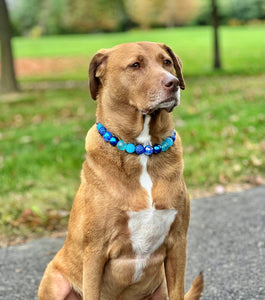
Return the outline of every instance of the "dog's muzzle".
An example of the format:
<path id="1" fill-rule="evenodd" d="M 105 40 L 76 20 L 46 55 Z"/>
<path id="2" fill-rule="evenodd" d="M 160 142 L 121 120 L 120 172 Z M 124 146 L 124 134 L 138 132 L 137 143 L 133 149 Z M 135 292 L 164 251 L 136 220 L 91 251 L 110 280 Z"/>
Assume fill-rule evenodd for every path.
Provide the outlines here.
<path id="1" fill-rule="evenodd" d="M 172 112 L 174 108 L 180 104 L 180 90 L 178 87 L 178 90 L 171 96 L 161 101 L 159 101 L 150 107 L 146 109 L 141 110 L 141 113 L 145 115 L 147 114 L 151 114 L 155 111 L 159 110 L 164 109 L 168 112 Z"/>

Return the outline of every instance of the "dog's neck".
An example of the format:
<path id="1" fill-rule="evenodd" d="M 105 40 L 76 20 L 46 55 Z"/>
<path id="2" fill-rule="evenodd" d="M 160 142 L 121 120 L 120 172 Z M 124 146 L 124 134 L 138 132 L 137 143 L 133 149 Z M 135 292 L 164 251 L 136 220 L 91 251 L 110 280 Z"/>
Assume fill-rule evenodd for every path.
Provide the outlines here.
<path id="1" fill-rule="evenodd" d="M 134 107 L 129 105 L 123 104 L 108 106 L 99 101 L 98 103 L 96 117 L 97 117 L 97 121 L 104 125 L 109 131 L 120 138 L 126 142 L 135 143 L 137 138 L 143 130 L 144 126 L 145 116 L 138 110 Z M 173 125 L 172 114 L 164 110 L 154 111 L 150 116 L 149 129 L 149 133 L 151 137 L 152 144 L 159 143 L 166 137 L 172 135 Z"/>

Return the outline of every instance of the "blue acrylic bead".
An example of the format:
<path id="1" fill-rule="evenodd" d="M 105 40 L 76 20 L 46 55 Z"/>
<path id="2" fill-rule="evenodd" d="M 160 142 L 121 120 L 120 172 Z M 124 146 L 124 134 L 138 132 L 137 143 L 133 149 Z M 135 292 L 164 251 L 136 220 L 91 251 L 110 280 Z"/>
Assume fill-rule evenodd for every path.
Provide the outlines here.
<path id="1" fill-rule="evenodd" d="M 100 128 L 103 127 L 104 127 L 101 123 L 97 123 L 97 125 L 96 125 L 98 132 Z"/>
<path id="2" fill-rule="evenodd" d="M 117 140 L 119 139 L 114 136 L 112 136 L 109 141 L 112 146 L 116 146 L 119 140 Z"/>
<path id="3" fill-rule="evenodd" d="M 172 139 L 169 137 L 170 138 L 166 138 L 165 141 L 169 146 L 170 148 L 173 144 L 173 139 Z"/>
<path id="4" fill-rule="evenodd" d="M 107 131 L 105 127 L 103 126 L 101 127 L 100 127 L 98 131 L 99 131 L 100 135 L 103 136 L 106 132 Z"/>
<path id="5" fill-rule="evenodd" d="M 145 149 L 143 145 L 139 144 L 135 147 L 135 152 L 139 155 L 144 153 Z"/>
<path id="6" fill-rule="evenodd" d="M 145 148 L 144 153 L 147 155 L 151 155 L 153 152 L 153 147 L 150 145 L 149 145 L 145 146 L 144 150 Z"/>
<path id="7" fill-rule="evenodd" d="M 174 142 L 176 138 L 176 137 L 173 133 L 170 137 L 173 141 Z"/>
<path id="8" fill-rule="evenodd" d="M 158 144 L 157 144 L 153 146 L 154 153 L 157 154 L 161 152 L 162 151 L 162 147 Z"/>
<path id="9" fill-rule="evenodd" d="M 125 150 L 126 146 L 126 143 L 124 141 L 120 140 L 117 144 L 117 148 L 120 150 Z"/>
<path id="10" fill-rule="evenodd" d="M 176 130 L 173 130 L 173 135 L 176 136 Z"/>
<path id="11" fill-rule="evenodd" d="M 103 136 L 103 139 L 108 142 L 109 142 L 112 136 L 113 135 L 109 132 L 107 130 Z"/>
<path id="12" fill-rule="evenodd" d="M 135 150 L 135 145 L 131 143 L 130 143 L 126 145 L 126 150 L 125 148 L 126 152 L 131 153 L 133 153 Z"/>
<path id="13" fill-rule="evenodd" d="M 163 141 L 161 144 L 162 151 L 167 151 L 169 147 L 169 146 L 166 141 Z"/>

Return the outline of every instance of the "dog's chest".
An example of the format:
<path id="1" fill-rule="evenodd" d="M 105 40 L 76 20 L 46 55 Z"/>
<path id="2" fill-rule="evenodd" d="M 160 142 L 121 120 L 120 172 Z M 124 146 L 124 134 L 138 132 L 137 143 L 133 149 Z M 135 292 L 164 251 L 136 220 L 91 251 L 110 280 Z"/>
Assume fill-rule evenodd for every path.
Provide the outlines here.
<path id="1" fill-rule="evenodd" d="M 132 211 L 128 212 L 129 218 L 128 226 L 130 231 L 133 250 L 134 250 L 136 255 L 143 257 L 149 256 L 152 254 L 161 246 L 168 234 L 171 226 L 175 218 L 177 211 L 172 209 L 157 210 L 153 208 L 148 209 L 137 212 Z"/>
<path id="2" fill-rule="evenodd" d="M 140 280 L 146 267 L 151 255 L 163 244 L 170 230 L 170 228 L 175 219 L 177 212 L 175 209 L 155 209 L 153 204 L 152 191 L 153 184 L 150 176 L 147 170 L 148 157 L 143 154 L 140 158 L 140 163 L 142 168 L 142 172 L 140 178 L 140 185 L 147 191 L 147 199 L 141 199 L 141 201 L 146 201 L 147 205 L 146 209 L 139 211 L 131 211 L 127 212 L 129 217 L 128 226 L 130 233 L 132 247 L 135 255 L 135 270 L 133 279 L 134 283 Z M 143 144 L 149 144 L 151 139 L 148 128 L 150 119 L 147 116 L 145 121 L 144 128 L 137 141 Z"/>
<path id="3" fill-rule="evenodd" d="M 148 174 L 143 174 L 142 174 L 140 182 L 147 192 L 147 199 L 141 199 L 141 201 L 145 201 L 149 204 L 146 209 L 138 211 L 128 211 L 127 213 L 129 217 L 128 225 L 133 253 L 135 261 L 134 269 L 133 282 L 138 282 L 142 277 L 147 267 L 153 264 L 153 261 L 157 261 L 156 258 L 159 252 L 156 252 L 163 244 L 170 231 L 171 226 L 175 219 L 177 212 L 175 209 L 157 209 L 153 206 L 152 191 L 152 182 Z M 143 173 L 147 171 L 143 169 Z M 159 266 L 157 268 L 159 271 Z"/>

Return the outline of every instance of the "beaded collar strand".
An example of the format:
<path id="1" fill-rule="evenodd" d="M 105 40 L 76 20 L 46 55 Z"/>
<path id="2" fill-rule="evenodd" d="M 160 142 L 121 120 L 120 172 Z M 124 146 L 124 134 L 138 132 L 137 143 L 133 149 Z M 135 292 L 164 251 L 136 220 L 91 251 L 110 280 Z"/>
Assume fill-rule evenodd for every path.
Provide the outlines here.
<path id="1" fill-rule="evenodd" d="M 116 137 L 111 134 L 101 123 L 97 123 L 96 127 L 99 133 L 107 143 L 108 141 L 112 146 L 116 147 L 120 150 L 125 151 L 128 153 L 135 153 L 138 155 L 143 154 L 148 155 L 161 153 L 159 152 L 164 151 L 162 152 L 167 151 L 173 144 L 175 140 L 176 136 L 176 132 L 177 131 L 173 130 L 172 135 L 161 142 L 161 144 L 155 144 L 154 146 L 150 145 L 142 146 L 144 145 L 140 144 L 135 145 L 131 143 L 126 143 L 122 140 L 120 140 Z"/>

